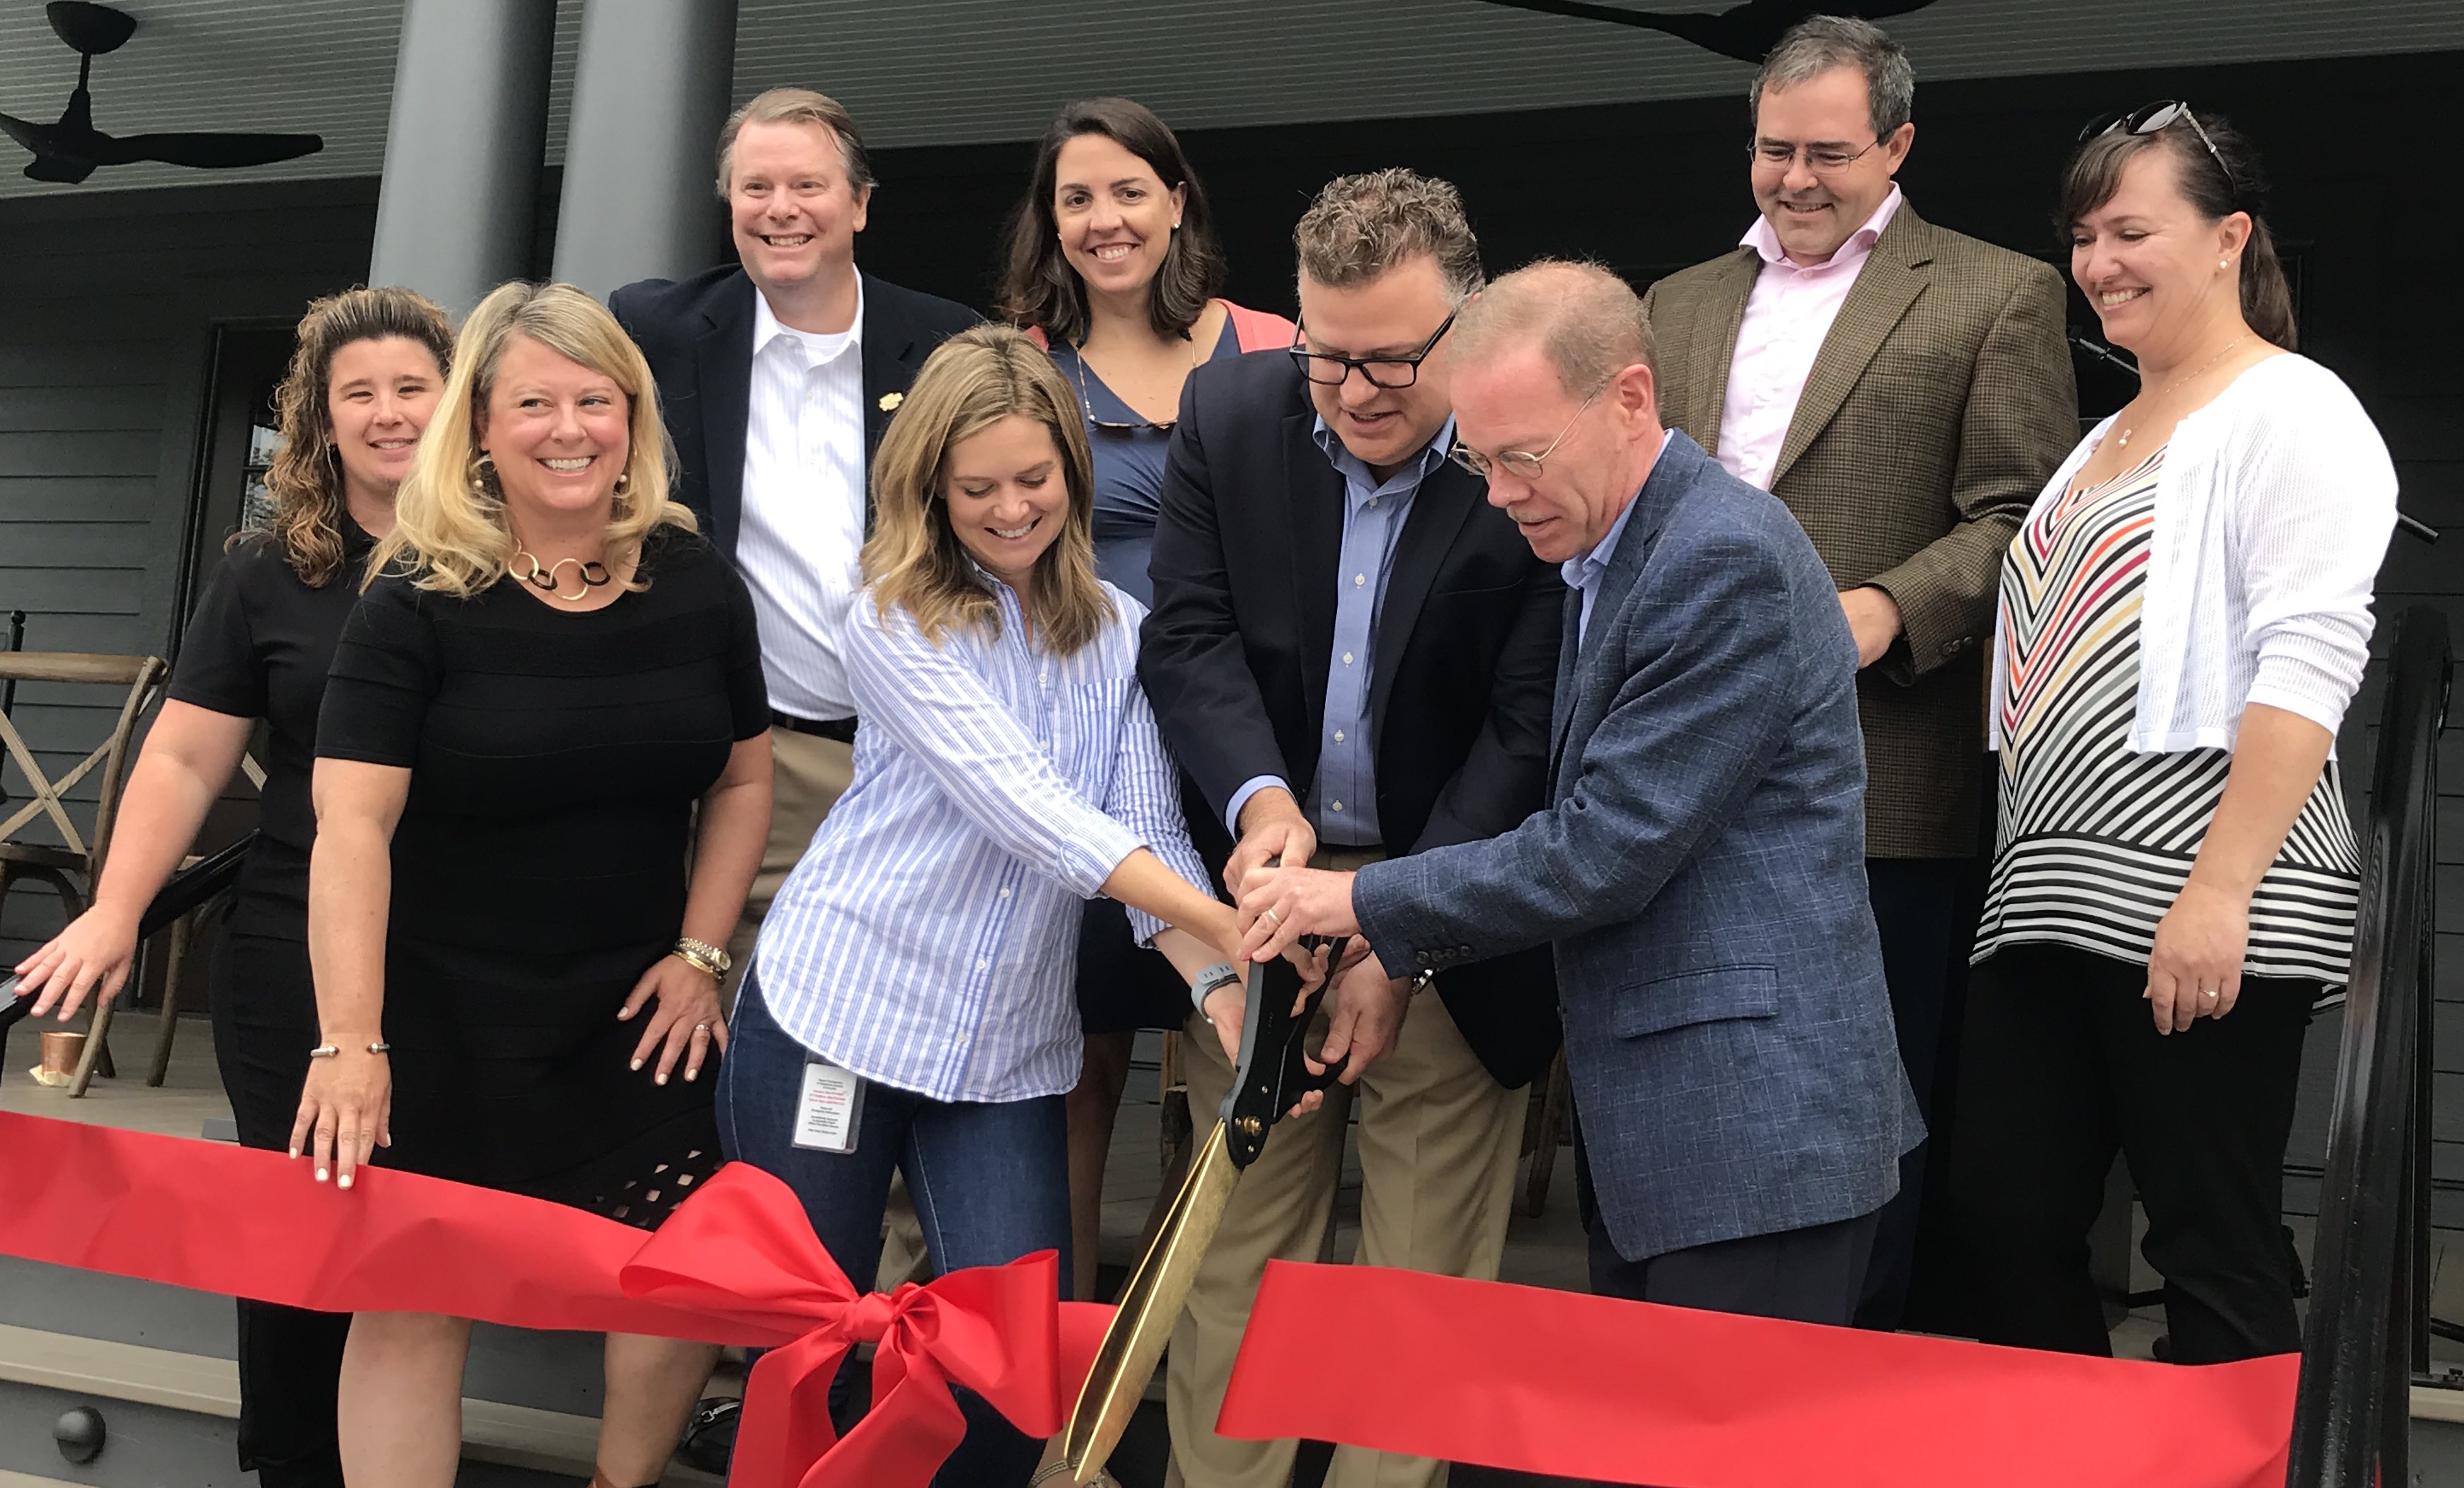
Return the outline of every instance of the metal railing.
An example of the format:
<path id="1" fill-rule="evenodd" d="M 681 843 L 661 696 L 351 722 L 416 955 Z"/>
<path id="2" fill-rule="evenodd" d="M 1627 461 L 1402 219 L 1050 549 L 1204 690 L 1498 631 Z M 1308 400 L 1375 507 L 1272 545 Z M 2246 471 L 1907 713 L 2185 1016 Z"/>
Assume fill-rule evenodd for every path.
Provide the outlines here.
<path id="1" fill-rule="evenodd" d="M 2287 1488 L 2363 1488 L 2409 1482 L 2409 1388 L 2429 1368 L 2433 910 L 2437 747 L 2449 698 L 2453 653 L 2444 615 L 2418 606 L 2400 617 L 2390 666 L 2363 847 L 2363 873 L 2340 1066 L 2334 1099 L 2288 1471 Z"/>

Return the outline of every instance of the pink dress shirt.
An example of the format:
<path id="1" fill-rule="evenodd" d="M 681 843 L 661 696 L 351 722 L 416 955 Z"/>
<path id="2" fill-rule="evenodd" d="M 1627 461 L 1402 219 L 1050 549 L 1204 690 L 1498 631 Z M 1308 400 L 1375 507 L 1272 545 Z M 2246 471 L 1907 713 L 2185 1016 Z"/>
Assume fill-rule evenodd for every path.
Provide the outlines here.
<path id="1" fill-rule="evenodd" d="M 1732 474 L 1760 488 L 1768 489 L 1812 366 L 1830 329 L 1876 243 L 1903 201 L 1896 184 L 1872 215 L 1824 264 L 1801 267 L 1787 256 L 1769 222 L 1759 215 L 1741 240 L 1764 260 L 1746 305 L 1729 369 L 1719 422 L 1717 462 Z"/>

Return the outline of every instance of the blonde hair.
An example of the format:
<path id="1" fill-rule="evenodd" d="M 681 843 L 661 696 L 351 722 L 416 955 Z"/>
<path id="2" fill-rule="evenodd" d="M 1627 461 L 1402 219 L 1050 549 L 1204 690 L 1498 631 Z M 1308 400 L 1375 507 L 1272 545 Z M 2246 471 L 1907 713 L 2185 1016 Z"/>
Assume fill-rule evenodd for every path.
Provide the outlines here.
<path id="1" fill-rule="evenodd" d="M 831 133 L 838 144 L 850 191 L 860 194 L 875 184 L 869 156 L 849 112 L 834 99 L 813 90 L 794 87 L 777 87 L 762 92 L 731 115 L 723 124 L 717 141 L 715 191 L 721 202 L 730 200 L 734 145 L 744 124 L 790 122 L 819 126 Z"/>
<path id="2" fill-rule="evenodd" d="M 936 647 L 953 629 L 968 628 L 998 637 L 1001 621 L 998 603 L 955 532 L 944 493 L 950 449 L 1014 414 L 1045 426 L 1059 451 L 1068 499 L 1060 534 L 1036 561 L 1021 603 L 1041 646 L 1051 655 L 1070 655 L 1093 640 L 1116 612 L 1096 576 L 1092 544 L 1092 467 L 1080 404 L 1045 351 L 1017 328 L 986 324 L 960 331 L 933 352 L 908 391 L 873 456 L 874 530 L 861 552 L 861 570 L 877 614 L 903 608 Z"/>
<path id="3" fill-rule="evenodd" d="M 295 574 L 310 588 L 320 588 L 333 579 L 344 561 L 342 522 L 346 507 L 340 456 L 335 445 L 330 404 L 331 363 L 341 348 L 359 342 L 402 338 L 429 350 L 442 378 L 451 365 L 454 335 L 441 308 L 413 290 L 390 286 L 354 289 L 312 301 L 297 328 L 295 352 L 275 397 L 281 442 L 264 477 L 273 507 L 268 528 Z M 234 533 L 232 544 L 251 538 L 251 532 Z"/>
<path id="4" fill-rule="evenodd" d="M 495 468 L 480 447 L 481 427 L 505 352 L 515 337 L 525 337 L 615 382 L 627 400 L 629 450 L 617 484 L 605 539 L 605 564 L 614 570 L 635 559 L 647 535 L 662 524 L 695 530 L 693 515 L 668 496 L 671 455 L 648 362 L 609 312 L 575 285 L 512 281 L 483 299 L 461 327 L 451 372 L 396 500 L 396 525 L 372 554 L 363 587 L 387 568 L 407 574 L 420 589 L 466 599 L 485 590 L 504 576 L 516 548 Z M 638 572 L 627 587 L 647 588 Z"/>

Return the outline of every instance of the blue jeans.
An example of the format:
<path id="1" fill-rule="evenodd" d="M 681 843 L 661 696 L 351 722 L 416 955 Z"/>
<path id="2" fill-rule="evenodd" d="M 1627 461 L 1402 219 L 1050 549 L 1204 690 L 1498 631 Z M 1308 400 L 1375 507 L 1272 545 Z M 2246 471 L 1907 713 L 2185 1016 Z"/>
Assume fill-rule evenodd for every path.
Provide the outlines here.
<path id="1" fill-rule="evenodd" d="M 766 1012 L 755 974 L 748 973 L 737 999 L 715 1099 L 723 1152 L 783 1179 L 799 1197 L 821 1242 L 858 1288 L 869 1288 L 877 1271 L 889 1185 L 893 1167 L 904 1173 L 933 1264 L 939 1273 L 1007 1262 L 1042 1250 L 1058 1250 L 1062 1285 L 1070 1274 L 1066 1124 L 1061 1095 L 1005 1102 L 943 1102 L 867 1080 L 855 1149 L 844 1154 L 796 1147 L 788 1140 L 807 1052 Z M 953 1387 L 969 1423 L 967 1437 L 935 1478 L 939 1485 L 1024 1485 L 1043 1446 L 1017 1430 L 971 1391 Z M 840 1405 L 848 1377 L 844 1370 L 832 1400 Z"/>

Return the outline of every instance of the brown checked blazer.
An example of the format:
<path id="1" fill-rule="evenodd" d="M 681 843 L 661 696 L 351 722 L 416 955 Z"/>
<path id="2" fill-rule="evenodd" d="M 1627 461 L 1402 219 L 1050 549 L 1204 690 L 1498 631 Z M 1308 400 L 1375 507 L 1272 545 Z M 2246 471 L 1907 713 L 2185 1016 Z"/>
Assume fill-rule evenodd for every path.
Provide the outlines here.
<path id="1" fill-rule="evenodd" d="M 1772 491 L 1797 518 L 1839 589 L 1879 586 L 1901 607 L 1904 633 L 1882 659 L 1859 676 L 1859 703 L 1867 754 L 1867 854 L 1879 857 L 1969 856 L 1977 850 L 1985 668 L 2003 553 L 2032 501 L 2078 438 L 2076 389 L 2065 338 L 2063 283 L 2045 263 L 1925 223 L 1903 203 L 1875 245 L 1815 361 L 1773 473 Z M 1644 297 L 1655 334 L 1662 420 L 1715 453 L 1732 352 L 1761 259 L 1750 246 L 1661 279 Z"/>

